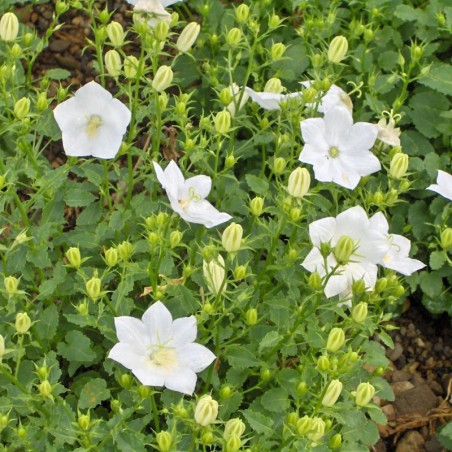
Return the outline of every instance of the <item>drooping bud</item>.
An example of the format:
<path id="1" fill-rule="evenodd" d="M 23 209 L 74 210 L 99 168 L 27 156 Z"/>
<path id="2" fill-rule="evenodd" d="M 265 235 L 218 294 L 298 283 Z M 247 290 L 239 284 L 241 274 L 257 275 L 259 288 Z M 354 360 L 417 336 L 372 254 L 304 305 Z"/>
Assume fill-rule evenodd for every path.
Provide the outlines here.
<path id="1" fill-rule="evenodd" d="M 95 301 L 100 297 L 101 291 L 101 282 L 100 278 L 94 276 L 89 280 L 87 281 L 85 286 L 87 295 L 94 301 Z"/>
<path id="2" fill-rule="evenodd" d="M 322 418 L 315 417 L 311 419 L 311 423 L 309 432 L 307 433 L 307 437 L 312 441 L 316 443 L 317 442 L 324 436 L 325 432 L 326 425 Z"/>
<path id="3" fill-rule="evenodd" d="M 317 361 L 317 367 L 320 371 L 324 372 L 328 370 L 330 367 L 330 362 L 327 356 L 322 355 L 322 356 L 319 357 Z"/>
<path id="4" fill-rule="evenodd" d="M 226 42 L 229 47 L 235 47 L 240 41 L 242 37 L 242 33 L 240 29 L 235 27 L 231 29 L 230 29 L 226 36 Z"/>
<path id="5" fill-rule="evenodd" d="M 275 77 L 274 78 L 270 78 L 267 82 L 264 88 L 264 92 L 272 93 L 276 93 L 278 94 L 282 92 L 284 88 L 280 79 Z"/>
<path id="6" fill-rule="evenodd" d="M 281 21 L 280 17 L 278 15 L 274 14 L 272 14 L 272 15 L 269 19 L 268 25 L 269 29 L 274 29 L 278 27 L 280 25 Z"/>
<path id="7" fill-rule="evenodd" d="M 204 260 L 203 263 L 203 272 L 209 291 L 216 295 L 222 293 L 226 290 L 225 277 L 225 262 L 222 256 L 218 255 L 215 259 L 213 259 L 208 262 Z"/>
<path id="8" fill-rule="evenodd" d="M 332 328 L 329 334 L 327 341 L 326 348 L 328 352 L 332 352 L 333 353 L 340 349 L 344 343 L 345 341 L 345 334 L 343 330 L 343 329 L 335 327 L 336 328 Z"/>
<path id="9" fill-rule="evenodd" d="M 218 415 L 218 402 L 213 399 L 210 395 L 203 395 L 198 401 L 195 409 L 194 416 L 196 423 L 204 427 L 214 422 Z"/>
<path id="10" fill-rule="evenodd" d="M 27 313 L 21 313 L 23 312 L 16 314 L 15 326 L 16 332 L 19 334 L 23 334 L 27 333 L 31 326 L 31 320 Z"/>
<path id="11" fill-rule="evenodd" d="M 180 52 L 185 53 L 191 49 L 197 38 L 200 32 L 200 25 L 196 22 L 191 22 L 184 28 L 179 37 L 176 43 L 176 47 Z"/>
<path id="12" fill-rule="evenodd" d="M 152 88 L 159 92 L 163 91 L 171 85 L 173 78 L 173 72 L 170 66 L 162 65 L 158 69 L 152 82 Z"/>
<path id="13" fill-rule="evenodd" d="M 231 116 L 229 111 L 228 110 L 224 110 L 220 112 L 215 116 L 214 123 L 216 132 L 220 134 L 227 134 L 229 131 L 231 127 Z"/>
<path id="14" fill-rule="evenodd" d="M 201 439 L 201 444 L 205 446 L 209 446 L 215 441 L 215 437 L 211 429 L 206 429 L 202 432 Z"/>
<path id="15" fill-rule="evenodd" d="M 360 406 L 364 406 L 368 404 L 374 396 L 375 394 L 375 390 L 374 386 L 367 382 L 364 382 L 359 384 L 357 389 L 356 392 L 356 397 L 355 399 L 356 405 Z"/>
<path id="16" fill-rule="evenodd" d="M 352 311 L 352 316 L 353 320 L 357 323 L 362 323 L 367 318 L 368 312 L 368 304 L 365 302 L 361 302 L 354 306 L 354 307 Z"/>
<path id="17" fill-rule="evenodd" d="M 175 248 L 176 247 L 180 244 L 183 237 L 183 233 L 182 232 L 178 230 L 175 230 L 171 232 L 169 239 L 169 241 L 171 249 Z"/>
<path id="18" fill-rule="evenodd" d="M 338 263 L 342 265 L 347 264 L 355 249 L 355 244 L 351 237 L 345 235 L 341 236 L 336 245 L 333 252 L 336 259 Z"/>
<path id="19" fill-rule="evenodd" d="M 342 438 L 341 434 L 337 433 L 332 436 L 329 441 L 329 445 L 330 449 L 337 449 L 341 446 L 342 442 Z"/>
<path id="20" fill-rule="evenodd" d="M 247 266 L 245 265 L 237 265 L 233 271 L 233 274 L 236 281 L 239 281 L 244 279 L 247 273 Z"/>
<path id="21" fill-rule="evenodd" d="M 334 406 L 334 405 L 338 399 L 341 393 L 343 388 L 343 384 L 338 380 L 337 379 L 331 381 L 326 391 L 321 403 L 324 407 L 330 407 Z"/>
<path id="22" fill-rule="evenodd" d="M 389 175 L 394 179 L 402 179 L 406 174 L 408 168 L 409 160 L 409 155 L 402 153 L 396 153 L 391 160 Z"/>
<path id="23" fill-rule="evenodd" d="M 249 6 L 243 3 L 242 4 L 238 6 L 235 12 L 236 19 L 239 24 L 242 24 L 246 22 L 248 18 L 249 14 Z"/>
<path id="24" fill-rule="evenodd" d="M 122 66 L 120 54 L 115 50 L 110 50 L 108 51 L 107 51 L 104 58 L 105 62 L 105 66 L 108 73 L 113 77 L 117 77 L 120 75 Z"/>
<path id="25" fill-rule="evenodd" d="M 80 251 L 78 247 L 71 247 L 66 251 L 65 255 L 67 259 L 70 266 L 75 269 L 79 269 L 81 265 L 81 256 Z"/>
<path id="26" fill-rule="evenodd" d="M 27 117 L 29 113 L 30 107 L 30 99 L 23 97 L 16 102 L 14 106 L 14 114 L 16 118 L 21 120 Z"/>
<path id="27" fill-rule="evenodd" d="M 136 56 L 130 55 L 124 58 L 124 73 L 125 77 L 129 79 L 133 79 L 136 77 L 139 64 L 138 58 L 134 57 Z"/>
<path id="28" fill-rule="evenodd" d="M 14 41 L 18 35 L 19 27 L 19 22 L 17 16 L 11 12 L 6 12 L 0 20 L 0 38 L 4 41 Z"/>
<path id="29" fill-rule="evenodd" d="M 257 196 L 250 201 L 250 211 L 253 216 L 259 217 L 263 213 L 263 209 L 264 201 L 262 197 Z"/>
<path id="30" fill-rule="evenodd" d="M 308 388 L 309 390 L 307 383 L 304 381 L 302 381 L 298 383 L 296 390 L 297 394 L 301 396 L 305 395 L 308 391 Z"/>
<path id="31" fill-rule="evenodd" d="M 233 222 L 225 229 L 222 235 L 222 244 L 227 252 L 236 252 L 240 249 L 243 235 L 243 230 L 242 226 Z"/>
<path id="32" fill-rule="evenodd" d="M 244 423 L 241 419 L 237 418 L 232 418 L 234 419 L 231 419 L 226 423 L 225 428 L 223 434 L 223 439 L 228 440 L 231 436 L 235 436 L 239 438 L 243 435 L 244 432 L 246 427 Z"/>
<path id="33" fill-rule="evenodd" d="M 106 30 L 111 43 L 114 47 L 121 47 L 123 44 L 125 36 L 125 34 L 124 30 L 122 26 L 119 22 L 113 21 L 107 25 Z"/>
<path id="34" fill-rule="evenodd" d="M 13 276 L 8 276 L 4 278 L 4 284 L 6 293 L 11 296 L 17 294 L 18 292 L 19 279 Z"/>
<path id="35" fill-rule="evenodd" d="M 270 57 L 272 61 L 277 61 L 281 59 L 284 54 L 286 47 L 283 43 L 274 43 L 271 48 L 270 51 Z"/>
<path id="36" fill-rule="evenodd" d="M 311 183 L 311 178 L 308 170 L 305 168 L 298 167 L 290 174 L 288 184 L 288 191 L 290 195 L 296 198 L 303 198 L 308 191 Z"/>
<path id="37" fill-rule="evenodd" d="M 440 235 L 441 245 L 444 251 L 449 251 L 452 247 L 452 228 L 447 228 L 442 231 Z"/>
<path id="38" fill-rule="evenodd" d="M 79 414 L 78 418 L 78 422 L 77 420 L 79 426 L 82 430 L 87 431 L 90 427 L 91 422 L 90 419 L 90 415 L 88 414 Z"/>
<path id="39" fill-rule="evenodd" d="M 156 441 L 160 452 L 169 452 L 171 449 L 172 442 L 172 437 L 169 431 L 161 431 L 157 433 L 156 437 Z"/>
<path id="40" fill-rule="evenodd" d="M 49 102 L 48 101 L 46 92 L 42 92 L 38 94 L 36 102 L 36 107 L 38 111 L 45 111 L 48 107 Z"/>
<path id="41" fill-rule="evenodd" d="M 308 283 L 310 287 L 316 290 L 318 290 L 322 289 L 322 278 L 318 272 L 316 271 L 315 271 L 310 275 Z"/>
<path id="42" fill-rule="evenodd" d="M 242 444 L 241 438 L 237 436 L 233 435 L 227 439 L 226 444 L 226 452 L 237 452 L 241 448 Z"/>
<path id="43" fill-rule="evenodd" d="M 347 39 L 343 36 L 336 36 L 331 42 L 328 51 L 328 60 L 333 63 L 337 64 L 341 62 L 345 57 L 348 50 L 348 43 Z"/>

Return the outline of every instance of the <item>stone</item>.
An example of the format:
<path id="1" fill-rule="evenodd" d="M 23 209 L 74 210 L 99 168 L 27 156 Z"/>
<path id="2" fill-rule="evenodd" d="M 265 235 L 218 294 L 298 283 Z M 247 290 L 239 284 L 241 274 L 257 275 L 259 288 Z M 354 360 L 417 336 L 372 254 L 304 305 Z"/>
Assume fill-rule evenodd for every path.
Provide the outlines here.
<path id="1" fill-rule="evenodd" d="M 402 356 L 403 352 L 403 347 L 400 343 L 396 342 L 394 346 L 394 349 L 387 352 L 387 355 L 388 359 L 394 362 L 395 361 Z"/>
<path id="2" fill-rule="evenodd" d="M 395 370 L 395 371 L 391 373 L 390 380 L 395 383 L 395 382 L 408 381 L 411 379 L 411 374 L 407 372 L 400 370 Z"/>
<path id="3" fill-rule="evenodd" d="M 381 408 L 383 413 L 384 413 L 387 418 L 388 422 L 392 422 L 395 421 L 396 417 L 394 406 L 391 404 L 387 404 Z"/>
<path id="4" fill-rule="evenodd" d="M 407 381 L 399 381 L 397 382 L 391 383 L 390 387 L 391 386 L 393 390 L 396 397 L 400 394 L 415 387 L 411 382 Z"/>
<path id="5" fill-rule="evenodd" d="M 396 447 L 396 452 L 420 452 L 424 450 L 423 446 L 424 446 L 425 441 L 423 437 L 420 433 L 415 430 L 411 430 L 404 434 L 398 443 Z"/>
<path id="6" fill-rule="evenodd" d="M 397 395 L 394 404 L 395 409 L 398 416 L 418 414 L 423 416 L 430 410 L 438 406 L 438 401 L 435 395 L 426 383 L 421 385 L 405 391 Z"/>

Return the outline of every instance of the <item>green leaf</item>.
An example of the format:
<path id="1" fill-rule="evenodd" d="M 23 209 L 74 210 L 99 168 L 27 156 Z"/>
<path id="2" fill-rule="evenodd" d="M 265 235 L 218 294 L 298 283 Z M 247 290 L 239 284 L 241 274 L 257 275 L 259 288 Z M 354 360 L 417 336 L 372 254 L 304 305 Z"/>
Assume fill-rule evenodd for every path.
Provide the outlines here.
<path id="1" fill-rule="evenodd" d="M 264 338 L 260 341 L 258 349 L 259 349 L 260 354 L 264 349 L 270 348 L 277 344 L 282 338 L 282 335 L 278 334 L 278 332 L 276 331 L 272 331 L 268 333 L 264 336 Z"/>
<path id="2" fill-rule="evenodd" d="M 252 191 L 259 195 L 265 195 L 267 194 L 269 189 L 269 185 L 267 181 L 254 175 L 248 174 L 245 177 L 246 181 L 248 185 Z"/>
<path id="3" fill-rule="evenodd" d="M 58 68 L 53 68 L 46 71 L 46 76 L 51 79 L 54 80 L 63 80 L 67 78 L 71 75 L 70 71 L 64 69 Z"/>
<path id="4" fill-rule="evenodd" d="M 241 412 L 253 430 L 260 434 L 269 435 L 269 436 L 273 434 L 273 420 L 267 417 L 262 414 L 257 412 L 253 412 L 252 410 L 246 410 Z"/>
<path id="5" fill-rule="evenodd" d="M 89 191 L 78 188 L 71 188 L 66 191 L 64 198 L 66 204 L 70 207 L 81 207 L 88 206 L 96 200 L 96 197 L 91 193 Z"/>
<path id="6" fill-rule="evenodd" d="M 426 295 L 431 298 L 435 298 L 440 295 L 443 289 L 443 285 L 441 276 L 434 272 L 430 273 L 426 271 L 421 273 L 420 284 L 421 288 Z"/>
<path id="7" fill-rule="evenodd" d="M 365 361 L 367 365 L 375 366 L 376 367 L 381 366 L 386 367 L 389 363 L 389 362 L 385 355 L 385 351 L 383 347 L 378 343 L 374 341 L 369 341 L 364 343 L 362 349 L 366 354 Z"/>
<path id="8" fill-rule="evenodd" d="M 232 367 L 240 369 L 248 368 L 253 367 L 259 365 L 259 361 L 255 357 L 248 349 L 244 347 L 235 346 L 228 349 L 226 357 Z"/>
<path id="9" fill-rule="evenodd" d="M 387 423 L 387 419 L 381 408 L 375 405 L 369 405 L 367 408 L 367 412 L 372 420 L 378 424 L 382 425 L 386 425 Z"/>
<path id="10" fill-rule="evenodd" d="M 272 388 L 274 389 L 267 390 L 264 394 L 261 400 L 262 406 L 269 411 L 276 412 L 282 412 L 288 409 L 290 405 L 288 395 L 286 391 L 280 388 Z"/>
<path id="11" fill-rule="evenodd" d="M 229 419 L 239 408 L 243 399 L 243 395 L 238 391 L 237 391 L 232 394 L 232 396 L 226 399 L 221 401 L 220 410 L 220 418 L 225 419 Z"/>
<path id="12" fill-rule="evenodd" d="M 447 261 L 446 256 L 444 251 L 433 251 L 430 256 L 429 261 L 429 265 L 432 270 L 437 270 L 441 268 L 444 264 Z"/>
<path id="13" fill-rule="evenodd" d="M 382 331 L 381 330 L 378 334 L 379 339 L 388 347 L 390 348 L 394 348 L 394 344 L 392 339 L 386 332 Z"/>
<path id="14" fill-rule="evenodd" d="M 452 65 L 447 64 L 443 63 L 436 63 L 431 66 L 430 70 L 427 75 L 419 79 L 418 82 L 435 90 L 447 95 L 452 95 Z"/>
<path id="15" fill-rule="evenodd" d="M 95 378 L 83 386 L 81 391 L 79 400 L 78 405 L 79 409 L 85 409 L 92 408 L 96 406 L 102 402 L 110 397 L 110 392 L 107 388 L 107 384 L 104 379 L 99 378 Z"/>
<path id="16" fill-rule="evenodd" d="M 92 363 L 96 357 L 96 353 L 91 349 L 93 348 L 91 340 L 78 331 L 69 331 L 65 337 L 65 342 L 60 342 L 57 347 L 58 353 L 63 357 L 69 361 L 73 361 L 87 363 Z"/>
<path id="17" fill-rule="evenodd" d="M 39 322 L 37 322 L 35 327 L 41 339 L 45 339 L 50 340 L 55 336 L 58 326 L 59 320 L 59 314 L 56 305 L 52 304 L 47 309 L 43 310 L 39 317 Z"/>
<path id="18" fill-rule="evenodd" d="M 450 422 L 444 426 L 437 434 L 437 438 L 441 444 L 443 446 L 448 450 L 452 450 L 452 422 Z"/>

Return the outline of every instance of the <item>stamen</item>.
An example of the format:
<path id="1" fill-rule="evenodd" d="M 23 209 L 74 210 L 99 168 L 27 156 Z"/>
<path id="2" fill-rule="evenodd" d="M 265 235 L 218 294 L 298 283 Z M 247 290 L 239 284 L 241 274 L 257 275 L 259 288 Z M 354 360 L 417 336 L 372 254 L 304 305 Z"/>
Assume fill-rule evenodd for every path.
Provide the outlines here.
<path id="1" fill-rule="evenodd" d="M 94 138 L 96 137 L 98 133 L 98 129 L 102 126 L 103 122 L 101 117 L 97 115 L 91 115 L 88 119 L 88 123 L 85 130 L 89 138 Z"/>
<path id="2" fill-rule="evenodd" d="M 328 153 L 331 158 L 337 158 L 339 155 L 339 150 L 338 148 L 333 146 L 329 149 Z"/>

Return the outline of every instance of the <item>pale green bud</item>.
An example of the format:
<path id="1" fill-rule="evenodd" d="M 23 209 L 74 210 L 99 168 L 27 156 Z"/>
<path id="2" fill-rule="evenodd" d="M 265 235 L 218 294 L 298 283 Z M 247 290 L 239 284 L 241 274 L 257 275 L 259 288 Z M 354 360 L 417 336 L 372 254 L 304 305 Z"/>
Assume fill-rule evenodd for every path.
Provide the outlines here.
<path id="1" fill-rule="evenodd" d="M 368 304 L 365 302 L 361 302 L 354 306 L 354 307 L 352 311 L 352 316 L 353 320 L 357 323 L 362 323 L 367 318 L 368 312 Z"/>
<path id="2" fill-rule="evenodd" d="M 274 93 L 278 93 L 278 94 L 282 92 L 284 88 L 283 87 L 280 79 L 278 78 L 272 78 L 267 81 L 267 82 L 264 88 L 264 92 Z"/>
<path id="3" fill-rule="evenodd" d="M 251 212 L 253 216 L 259 217 L 263 212 L 264 201 L 262 197 L 257 196 L 250 201 L 250 212 Z"/>
<path id="4" fill-rule="evenodd" d="M 127 389 L 131 387 L 132 383 L 132 376 L 131 378 L 130 374 L 122 374 L 119 379 L 119 384 L 125 389 Z"/>
<path id="5" fill-rule="evenodd" d="M 125 77 L 129 79 L 133 79 L 136 77 L 139 64 L 138 58 L 134 57 L 136 56 L 130 55 L 124 58 L 124 71 Z"/>
<path id="6" fill-rule="evenodd" d="M 52 392 L 52 387 L 49 381 L 46 379 L 47 380 L 43 380 L 38 386 L 38 388 L 40 395 L 46 398 L 51 396 Z"/>
<path id="7" fill-rule="evenodd" d="M 106 70 L 110 75 L 114 77 L 118 77 L 120 75 L 122 66 L 121 58 L 119 54 L 116 50 L 111 50 L 107 51 L 104 57 Z"/>
<path id="8" fill-rule="evenodd" d="M 226 36 L 226 41 L 227 45 L 231 47 L 235 47 L 240 41 L 242 37 L 242 33 L 240 29 L 235 27 L 231 29 L 230 29 Z"/>
<path id="9" fill-rule="evenodd" d="M 19 279 L 13 276 L 8 276 L 4 278 L 4 282 L 5 290 L 8 295 L 14 295 L 18 293 L 18 291 Z"/>
<path id="10" fill-rule="evenodd" d="M 162 112 L 166 109 L 168 104 L 168 100 L 169 100 L 167 95 L 165 92 L 161 92 L 163 93 L 160 93 L 158 100 L 160 111 L 162 111 Z"/>
<path id="11" fill-rule="evenodd" d="M 311 273 L 308 283 L 310 287 L 316 290 L 318 290 L 322 288 L 322 279 L 320 275 L 316 270 L 315 272 Z"/>
<path id="12" fill-rule="evenodd" d="M 171 449 L 172 441 L 173 443 L 171 434 L 167 431 L 161 431 L 157 433 L 156 437 L 156 441 L 160 452 L 169 452 Z M 159 23 L 163 23 L 165 22 L 161 22 Z"/>
<path id="13" fill-rule="evenodd" d="M 14 113 L 16 117 L 16 118 L 21 120 L 27 117 L 29 113 L 30 107 L 30 99 L 23 97 L 16 102 L 14 106 Z"/>
<path id="14" fill-rule="evenodd" d="M 91 279 L 86 282 L 85 286 L 87 295 L 94 301 L 95 301 L 100 297 L 101 289 L 101 281 L 99 277 L 93 276 Z"/>
<path id="15" fill-rule="evenodd" d="M 0 432 L 5 428 L 6 428 L 9 422 L 9 418 L 8 415 L 0 415 Z"/>
<path id="16" fill-rule="evenodd" d="M 134 252 L 132 243 L 128 241 L 122 241 L 117 247 L 118 253 L 121 260 L 126 261 L 130 260 Z"/>
<path id="17" fill-rule="evenodd" d="M 240 448 L 242 444 L 240 437 L 232 435 L 227 439 L 226 444 L 226 452 L 237 452 Z"/>
<path id="18" fill-rule="evenodd" d="M 183 237 L 183 233 L 181 231 L 177 230 L 173 231 L 172 231 L 169 238 L 170 246 L 172 249 L 178 246 L 180 243 Z"/>
<path id="19" fill-rule="evenodd" d="M 55 11 L 60 15 L 65 13 L 69 8 L 70 7 L 66 2 L 62 1 L 58 1 L 55 6 Z"/>
<path id="20" fill-rule="evenodd" d="M 225 386 L 222 386 L 219 392 L 220 398 L 222 400 L 228 399 L 228 398 L 232 396 L 233 392 L 233 388 L 230 387 L 232 386 L 227 385 L 223 385 Z"/>
<path id="21" fill-rule="evenodd" d="M 306 382 L 304 381 L 302 381 L 298 383 L 296 390 L 297 394 L 301 396 L 305 395 L 308 391 L 308 386 Z"/>
<path id="22" fill-rule="evenodd" d="M 341 393 L 343 388 L 343 384 L 338 380 L 337 379 L 331 381 L 326 391 L 321 403 L 324 407 L 332 407 L 337 401 Z"/>
<path id="23" fill-rule="evenodd" d="M 161 21 L 159 22 L 158 22 L 154 30 L 154 34 L 157 39 L 162 42 L 165 41 L 168 36 L 169 30 L 169 24 L 165 21 Z"/>
<path id="24" fill-rule="evenodd" d="M 27 333 L 31 326 L 31 320 L 27 313 L 21 313 L 23 312 L 16 314 L 15 326 L 16 332 L 19 334 L 23 334 Z"/>
<path id="25" fill-rule="evenodd" d="M 253 308 L 246 310 L 245 319 L 245 323 L 249 326 L 253 326 L 257 324 L 258 320 L 258 313 L 257 309 Z"/>
<path id="26" fill-rule="evenodd" d="M 222 104 L 226 106 L 230 104 L 233 98 L 233 94 L 230 87 L 227 87 L 222 89 L 219 95 L 219 99 Z"/>
<path id="27" fill-rule="evenodd" d="M 226 290 L 225 277 L 225 263 L 223 257 L 219 254 L 216 259 L 212 259 L 212 260 L 208 262 L 204 260 L 203 263 L 203 274 L 207 284 L 208 290 L 217 296 L 220 292 L 222 293 Z"/>
<path id="28" fill-rule="evenodd" d="M 359 279 L 359 280 L 354 281 L 352 285 L 352 290 L 353 294 L 360 294 L 365 292 L 366 290 L 366 284 L 364 280 L 363 279 Z"/>
<path id="29" fill-rule="evenodd" d="M 26 47 L 30 47 L 32 44 L 34 40 L 34 36 L 32 32 L 31 34 L 29 31 L 29 33 L 25 33 L 22 38 L 23 45 Z"/>
<path id="30" fill-rule="evenodd" d="M 173 72 L 170 66 L 163 65 L 159 67 L 152 82 L 152 88 L 159 92 L 163 91 L 171 85 L 173 78 Z"/>
<path id="31" fill-rule="evenodd" d="M 216 114 L 214 121 L 215 129 L 217 133 L 222 134 L 226 134 L 229 132 L 231 125 L 231 116 L 229 111 L 228 110 L 224 110 Z"/>
<path id="32" fill-rule="evenodd" d="M 19 27 L 19 22 L 17 16 L 11 12 L 6 12 L 0 20 L 0 38 L 4 41 L 14 41 L 18 35 Z"/>
<path id="33" fill-rule="evenodd" d="M 271 376 L 271 371 L 269 369 L 265 368 L 266 369 L 262 369 L 260 373 L 260 378 L 265 382 L 270 380 Z"/>
<path id="34" fill-rule="evenodd" d="M 332 329 L 331 330 L 328 337 L 326 347 L 327 351 L 331 352 L 335 352 L 341 348 L 345 341 L 345 334 L 343 330 L 344 329 L 338 328 L 337 327 Z"/>
<path id="35" fill-rule="evenodd" d="M 107 34 L 109 38 L 112 45 L 116 47 L 120 47 L 122 46 L 124 42 L 125 34 L 123 27 L 119 22 L 113 21 L 107 25 L 106 28 Z"/>
<path id="36" fill-rule="evenodd" d="M 118 250 L 114 247 L 108 248 L 110 249 L 105 250 L 105 261 L 108 267 L 113 267 L 117 265 L 119 256 L 118 254 Z"/>
<path id="37" fill-rule="evenodd" d="M 151 393 L 151 390 L 149 386 L 141 385 L 138 388 L 138 393 L 141 398 L 143 400 L 149 397 Z"/>
<path id="38" fill-rule="evenodd" d="M 275 175 L 279 175 L 283 174 L 287 164 L 286 160 L 282 157 L 278 157 L 274 159 L 273 164 L 273 171 Z"/>
<path id="39" fill-rule="evenodd" d="M 409 155 L 402 153 L 396 153 L 391 160 L 389 175 L 394 179 L 402 179 L 406 174 L 408 168 L 409 160 Z"/>
<path id="40" fill-rule="evenodd" d="M 336 64 L 341 62 L 345 57 L 348 50 L 348 43 L 347 39 L 343 36 L 336 36 L 331 42 L 328 51 L 328 60 L 331 62 Z"/>
<path id="41" fill-rule="evenodd" d="M 235 280 L 240 280 L 244 279 L 246 275 L 247 269 L 246 265 L 238 265 L 233 271 L 234 276 Z"/>
<path id="42" fill-rule="evenodd" d="M 242 3 L 242 4 L 238 6 L 235 12 L 236 19 L 239 24 L 245 23 L 247 21 L 249 14 L 249 8 L 246 4 Z"/>
<path id="43" fill-rule="evenodd" d="M 327 371 L 330 367 L 330 362 L 327 356 L 320 356 L 317 361 L 317 368 L 321 371 Z"/>
<path id="44" fill-rule="evenodd" d="M 336 245 L 333 252 L 336 259 L 339 264 L 345 264 L 349 262 L 349 260 L 353 253 L 355 248 L 355 244 L 352 238 L 348 236 L 344 235 L 341 236 Z"/>
<path id="45" fill-rule="evenodd" d="M 286 422 L 287 424 L 295 427 L 299 419 L 299 416 L 297 412 L 292 412 L 286 415 Z"/>
<path id="46" fill-rule="evenodd" d="M 222 244 L 224 248 L 227 252 L 236 252 L 240 249 L 243 235 L 243 230 L 242 226 L 233 222 L 225 229 L 222 235 Z"/>
<path id="47" fill-rule="evenodd" d="M 312 421 L 311 422 L 310 429 L 306 436 L 312 441 L 316 443 L 317 442 L 324 436 L 326 427 L 325 420 L 324 422 L 321 418 L 315 417 L 310 420 Z"/>
<path id="48" fill-rule="evenodd" d="M 218 415 L 218 402 L 213 399 L 210 395 L 203 395 L 198 401 L 195 409 L 194 416 L 195 422 L 200 425 L 204 427 L 214 422 Z"/>
<path id="49" fill-rule="evenodd" d="M 176 43 L 176 47 L 180 52 L 185 53 L 191 49 L 197 38 L 200 32 L 200 25 L 195 22 L 191 22 L 184 28 L 179 37 Z"/>
<path id="50" fill-rule="evenodd" d="M 452 228 L 447 228 L 442 231 L 440 235 L 441 245 L 443 249 L 443 250 L 447 251 L 452 248 Z"/>
<path id="51" fill-rule="evenodd" d="M 65 255 L 68 261 L 69 265 L 75 269 L 79 269 L 80 267 L 82 262 L 81 255 L 80 251 L 78 247 L 71 247 L 66 251 Z"/>
<path id="52" fill-rule="evenodd" d="M 81 429 L 85 431 L 87 431 L 90 427 L 91 422 L 90 421 L 90 416 L 89 414 L 83 415 L 84 414 L 79 414 L 78 419 L 78 424 Z"/>
<path id="53" fill-rule="evenodd" d="M 308 191 L 311 183 L 311 178 L 308 170 L 305 168 L 298 167 L 290 174 L 288 184 L 288 191 L 290 195 L 296 198 L 303 198 Z"/>
<path id="54" fill-rule="evenodd" d="M 297 431 L 300 436 L 304 436 L 305 435 L 311 430 L 311 426 L 312 422 L 311 418 L 306 415 L 297 420 L 296 427 Z"/>
<path id="55" fill-rule="evenodd" d="M 215 438 L 215 437 L 212 431 L 210 430 L 204 430 L 201 436 L 201 443 L 206 446 L 207 446 L 211 445 L 214 442 Z"/>
<path id="56" fill-rule="evenodd" d="M 294 207 L 290 209 L 289 215 L 291 220 L 295 222 L 299 220 L 300 220 L 302 213 L 301 209 L 298 207 Z"/>
<path id="57" fill-rule="evenodd" d="M 355 399 L 356 405 L 361 406 L 365 406 L 371 401 L 375 394 L 375 390 L 374 386 L 367 382 L 363 383 L 360 383 L 356 391 L 356 397 Z"/>
<path id="58" fill-rule="evenodd" d="M 45 111 L 48 107 L 48 103 L 47 94 L 46 92 L 42 92 L 38 94 L 36 102 L 36 107 L 38 111 Z"/>
<path id="59" fill-rule="evenodd" d="M 223 437 L 227 441 L 230 437 L 235 436 L 239 438 L 242 436 L 245 431 L 246 426 L 245 425 L 241 419 L 237 418 L 233 418 L 228 421 L 225 426 Z"/>
<path id="60" fill-rule="evenodd" d="M 341 434 L 337 433 L 331 437 L 329 443 L 329 447 L 332 449 L 337 449 L 341 446 L 342 442 L 342 438 Z"/>
<path id="61" fill-rule="evenodd" d="M 225 159 L 225 168 L 228 169 L 232 167 L 237 163 L 237 159 L 235 157 L 232 153 L 228 153 Z"/>
<path id="62" fill-rule="evenodd" d="M 278 27 L 280 25 L 281 21 L 280 17 L 278 15 L 274 14 L 270 17 L 268 25 L 270 29 L 274 29 Z"/>
<path id="63" fill-rule="evenodd" d="M 274 43 L 271 48 L 270 53 L 270 57 L 272 61 L 276 61 L 281 59 L 284 54 L 286 50 L 286 46 L 282 43 Z"/>
<path id="64" fill-rule="evenodd" d="M 377 279 L 375 286 L 375 291 L 378 293 L 384 291 L 386 288 L 388 283 L 388 279 L 386 277 L 382 277 L 382 278 Z"/>

